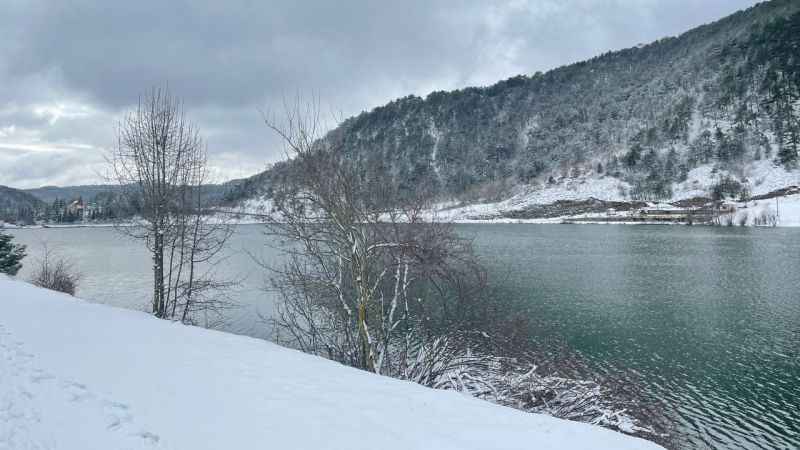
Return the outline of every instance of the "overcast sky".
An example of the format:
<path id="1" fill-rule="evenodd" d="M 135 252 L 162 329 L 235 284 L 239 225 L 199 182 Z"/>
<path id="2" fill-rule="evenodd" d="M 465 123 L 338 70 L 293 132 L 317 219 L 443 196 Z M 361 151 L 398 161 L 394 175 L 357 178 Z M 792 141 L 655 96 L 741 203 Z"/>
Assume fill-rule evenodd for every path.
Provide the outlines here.
<path id="1" fill-rule="evenodd" d="M 116 120 L 147 88 L 168 82 L 173 92 L 184 99 L 190 118 L 198 124 L 207 142 L 217 181 L 251 175 L 282 156 L 276 141 L 260 121 L 259 109 L 278 108 L 283 97 L 313 92 L 327 108 L 350 116 L 408 94 L 425 95 L 432 91 L 490 84 L 521 73 L 529 74 L 686 31 L 757 3 L 753 0 L 517 0 L 505 1 L 360 0 L 322 1 L 283 0 L 189 1 L 141 0 L 118 2 L 99 0 L 50 1 L 0 0 L 0 149 L 0 184 L 21 188 L 101 182 L 104 152 L 114 145 Z"/>

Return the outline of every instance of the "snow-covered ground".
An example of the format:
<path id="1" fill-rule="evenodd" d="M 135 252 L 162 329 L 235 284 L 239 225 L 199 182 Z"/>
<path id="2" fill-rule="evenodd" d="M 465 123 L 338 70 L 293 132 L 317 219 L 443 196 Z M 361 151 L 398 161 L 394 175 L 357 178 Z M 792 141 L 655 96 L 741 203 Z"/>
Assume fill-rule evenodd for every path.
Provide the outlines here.
<path id="1" fill-rule="evenodd" d="M 752 195 L 761 195 L 790 186 L 800 186 L 800 170 L 788 171 L 783 167 L 769 160 L 761 160 L 750 163 L 737 172 L 715 171 L 714 166 L 710 164 L 701 166 L 690 171 L 686 181 L 675 185 L 673 192 L 673 200 L 678 200 L 704 196 L 708 197 L 713 185 L 717 183 L 722 176 L 730 175 L 737 179 L 745 181 Z"/>
<path id="2" fill-rule="evenodd" d="M 629 202 L 630 184 L 609 175 L 583 174 L 575 178 L 564 177 L 557 179 L 554 183 L 518 186 L 509 198 L 497 202 L 461 204 L 452 201 L 439 203 L 431 213 L 431 217 L 437 220 L 465 223 L 561 223 L 566 219 L 586 218 L 584 216 L 566 216 L 554 218 L 528 219 L 511 219 L 503 216 L 507 213 L 524 210 L 533 206 L 550 205 L 558 201 L 571 200 L 579 201 L 591 199 L 619 202 Z M 673 185 L 673 197 L 661 205 L 651 205 L 651 207 L 674 208 L 667 203 L 698 197 L 710 198 L 712 189 L 724 176 L 730 176 L 742 182 L 749 189 L 751 196 L 758 196 L 791 186 L 800 186 L 800 170 L 788 170 L 770 160 L 766 159 L 749 163 L 733 171 L 715 169 L 715 164 L 702 165 L 690 171 L 686 181 Z M 244 216 L 236 221 L 258 221 L 257 215 L 270 211 L 272 204 L 269 198 L 253 198 L 241 203 L 237 210 L 247 214 L 256 214 L 252 217 Z M 787 207 L 786 214 L 781 213 L 777 226 L 797 226 L 798 221 L 793 210 L 795 200 L 786 196 Z M 746 224 L 750 224 L 755 216 L 751 210 Z M 766 209 L 766 201 L 760 201 L 756 206 L 761 205 Z"/>
<path id="3" fill-rule="evenodd" d="M 631 201 L 627 194 L 631 188 L 627 183 L 611 176 L 584 175 L 573 179 L 567 178 L 559 179 L 556 183 L 540 186 L 524 186 L 508 199 L 499 202 L 474 204 L 459 206 L 448 203 L 439 204 L 436 215 L 439 219 L 463 222 L 561 223 L 563 219 L 574 219 L 580 216 L 523 220 L 501 218 L 504 213 L 523 210 L 531 206 L 551 204 L 560 200 L 586 200 L 592 198 L 607 201 Z M 768 160 L 761 160 L 748 164 L 735 173 L 722 170 L 715 170 L 712 164 L 704 165 L 690 171 L 686 181 L 674 185 L 673 196 L 669 201 L 675 201 L 699 197 L 710 197 L 712 188 L 723 176 L 730 175 L 744 182 L 753 196 L 765 194 L 790 186 L 800 186 L 800 170 L 788 171 Z M 792 226 L 797 223 L 791 210 L 787 209 L 787 215 L 781 214 L 778 226 Z M 795 202 L 787 196 L 787 208 L 791 208 Z"/>
<path id="4" fill-rule="evenodd" d="M 516 193 L 506 200 L 492 203 L 481 203 L 462 206 L 454 206 L 450 204 L 440 204 L 437 213 L 438 219 L 466 222 L 474 221 L 478 218 L 489 218 L 500 215 L 505 212 L 522 210 L 530 206 L 551 204 L 560 200 L 585 200 L 591 198 L 613 201 L 624 201 L 628 199 L 622 194 L 630 188 L 628 184 L 612 177 L 582 177 L 574 179 L 565 179 L 551 185 L 537 186 L 524 186 Z M 551 223 L 550 219 L 526 221 L 524 222 Z"/>
<path id="5" fill-rule="evenodd" d="M 19 226 L 12 224 L 0 224 L 0 228 L 8 228 L 12 229 L 19 228 L 33 229 L 50 228 L 105 228 L 114 227 L 119 225 L 111 223 L 75 222 L 77 223 L 65 224 L 39 224 Z M 121 225 L 125 227 L 129 225 Z"/>
<path id="6" fill-rule="evenodd" d="M 763 226 L 800 227 L 800 194 L 796 194 L 770 199 L 735 203 L 736 211 L 729 217 L 723 217 L 724 222 L 732 218 L 732 225 Z M 770 222 L 774 216 L 775 223 Z"/>
<path id="7" fill-rule="evenodd" d="M 256 339 L 169 323 L 138 312 L 91 304 L 2 276 L 0 278 L 0 449 L 192 449 L 394 449 L 660 449 L 656 444 L 598 427 L 510 409 L 448 391 L 439 391 L 357 370 Z"/>

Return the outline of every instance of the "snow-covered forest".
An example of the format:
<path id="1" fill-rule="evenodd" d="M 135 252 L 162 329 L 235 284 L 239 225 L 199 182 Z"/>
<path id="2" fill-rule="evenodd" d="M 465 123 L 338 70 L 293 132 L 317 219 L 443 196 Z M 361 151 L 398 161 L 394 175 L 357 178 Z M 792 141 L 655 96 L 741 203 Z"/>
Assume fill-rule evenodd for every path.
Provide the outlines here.
<path id="1" fill-rule="evenodd" d="M 503 200 L 522 191 L 571 190 L 564 187 L 575 182 L 589 186 L 584 198 L 656 201 L 687 198 L 685 185 L 692 180 L 692 171 L 699 168 L 716 176 L 701 178 L 691 195 L 711 197 L 715 192 L 738 198 L 752 181 L 752 166 L 762 162 L 792 173 L 791 182 L 797 183 L 798 147 L 800 143 L 800 83 L 796 53 L 800 32 L 800 4 L 790 0 L 778 0 L 757 5 L 708 25 L 646 45 L 613 52 L 544 73 L 518 76 L 487 87 L 474 87 L 451 92 L 434 92 L 423 98 L 410 95 L 347 120 L 329 136 L 346 141 L 341 150 L 361 163 L 367 176 L 393 180 L 410 193 L 422 189 L 435 191 L 443 201 L 455 199 L 468 203 Z M 233 201 L 271 193 L 269 186 L 292 174 L 292 163 L 279 163 L 268 171 L 244 181 L 227 197 Z M 736 183 L 723 183 L 724 175 L 729 175 Z M 550 201 L 567 198 L 556 194 Z"/>

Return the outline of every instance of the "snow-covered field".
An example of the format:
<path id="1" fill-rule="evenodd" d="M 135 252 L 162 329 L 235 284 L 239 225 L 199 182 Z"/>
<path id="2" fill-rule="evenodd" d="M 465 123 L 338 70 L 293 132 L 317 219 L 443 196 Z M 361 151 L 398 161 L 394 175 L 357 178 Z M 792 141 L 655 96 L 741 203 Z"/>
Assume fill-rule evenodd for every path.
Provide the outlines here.
<path id="1" fill-rule="evenodd" d="M 259 340 L 166 322 L 142 313 L 85 302 L 0 276 L 0 449 L 191 449 L 399 449 L 660 449 L 653 443 L 594 426 L 513 410 L 448 391 L 439 391 L 361 371 Z"/>
<path id="2" fill-rule="evenodd" d="M 561 179 L 551 185 L 522 187 L 508 199 L 498 202 L 456 206 L 450 203 L 441 204 L 436 214 L 439 219 L 465 222 L 561 223 L 563 219 L 573 219 L 579 216 L 542 219 L 519 220 L 502 218 L 503 213 L 523 210 L 531 206 L 551 204 L 560 200 L 586 200 L 592 198 L 607 201 L 630 201 L 626 194 L 631 187 L 626 183 L 611 176 L 587 175 L 572 179 Z M 788 171 L 768 160 L 760 160 L 747 165 L 736 172 L 717 170 L 710 164 L 701 166 L 689 172 L 687 180 L 674 186 L 672 198 L 668 201 L 675 201 L 697 197 L 709 197 L 713 187 L 723 176 L 730 175 L 744 182 L 753 196 L 764 194 L 790 186 L 800 186 L 800 170 Z M 777 226 L 794 226 L 798 223 L 791 209 L 796 201 L 786 196 L 787 207 L 786 216 L 782 212 Z M 754 216 L 751 210 L 749 225 Z"/>
<path id="3" fill-rule="evenodd" d="M 744 181 L 749 188 L 752 195 L 761 195 L 790 186 L 800 185 L 800 170 L 787 171 L 784 167 L 776 165 L 770 160 L 761 160 L 750 163 L 737 172 L 715 171 L 713 165 L 704 165 L 690 171 L 685 182 L 677 184 L 673 191 L 673 200 L 679 200 L 702 196 L 708 196 L 713 185 L 723 176 L 730 175 L 737 179 Z"/>
<path id="4" fill-rule="evenodd" d="M 732 216 L 732 223 L 735 225 L 758 226 L 769 226 L 773 224 L 769 223 L 763 223 L 764 219 L 775 218 L 775 225 L 783 227 L 800 227 L 800 194 L 797 194 L 770 199 L 735 203 L 736 211 Z"/>
<path id="5" fill-rule="evenodd" d="M 566 219 L 586 218 L 582 216 L 566 216 L 554 218 L 530 219 L 511 219 L 503 216 L 510 212 L 521 211 L 533 206 L 550 205 L 558 201 L 571 200 L 579 201 L 591 199 L 621 202 L 631 201 L 629 194 L 631 187 L 628 183 L 608 175 L 584 174 L 574 178 L 561 177 L 553 184 L 518 186 L 510 197 L 502 201 L 485 203 L 459 204 L 452 201 L 439 203 L 430 215 L 437 220 L 465 223 L 561 223 Z M 714 164 L 706 164 L 690 171 L 686 181 L 673 185 L 673 197 L 665 202 L 672 202 L 699 197 L 710 197 L 713 188 L 724 176 L 731 176 L 744 184 L 753 196 L 761 195 L 791 186 L 800 186 L 800 170 L 788 170 L 767 159 L 749 163 L 733 171 L 715 169 Z M 247 214 L 262 214 L 272 208 L 271 200 L 267 198 L 253 198 L 241 203 L 237 210 Z M 794 210 L 796 200 L 786 196 L 786 214 L 781 213 L 777 226 L 800 226 Z M 242 216 L 236 220 L 243 223 L 258 221 L 257 217 Z M 750 226 L 756 213 L 751 210 L 742 214 L 749 215 L 744 222 Z M 759 201 L 755 206 L 768 212 L 766 201 Z M 669 203 L 653 206 L 671 208 Z"/>

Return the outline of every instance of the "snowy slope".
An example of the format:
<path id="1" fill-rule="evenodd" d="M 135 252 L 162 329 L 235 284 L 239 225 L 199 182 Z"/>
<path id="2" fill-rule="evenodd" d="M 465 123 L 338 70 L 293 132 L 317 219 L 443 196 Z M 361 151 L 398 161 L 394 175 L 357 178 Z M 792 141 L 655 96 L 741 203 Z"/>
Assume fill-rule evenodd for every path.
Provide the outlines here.
<path id="1" fill-rule="evenodd" d="M 531 206 L 552 204 L 557 201 L 570 200 L 586 200 L 592 198 L 608 201 L 631 201 L 629 195 L 630 185 L 612 176 L 583 175 L 576 178 L 563 178 L 552 184 L 519 187 L 516 193 L 505 200 L 493 203 L 481 203 L 455 207 L 451 204 L 440 204 L 436 215 L 440 220 L 470 221 L 475 219 L 501 221 L 500 217 L 505 213 L 523 210 Z M 702 165 L 690 171 L 686 181 L 674 184 L 672 198 L 663 202 L 665 203 L 698 197 L 710 197 L 714 185 L 719 183 L 720 179 L 728 175 L 740 181 L 749 188 L 751 195 L 760 195 L 791 186 L 800 186 L 800 170 L 788 171 L 768 160 L 760 160 L 746 165 L 736 172 L 715 169 L 713 164 Z M 547 219 L 528 220 L 537 223 L 559 223 L 561 220 Z M 792 220 L 781 220 L 779 226 L 787 226 Z"/>
<path id="2" fill-rule="evenodd" d="M 712 164 L 702 165 L 689 172 L 687 180 L 681 183 L 676 184 L 673 193 L 673 200 L 679 200 L 694 197 L 710 196 L 711 189 L 723 176 L 730 175 L 734 178 L 743 182 L 749 187 L 751 195 L 760 195 L 790 186 L 800 185 L 800 170 L 788 171 L 783 167 L 768 160 L 759 160 L 746 165 L 737 173 L 723 170 L 715 172 Z"/>
<path id="3" fill-rule="evenodd" d="M 272 448 L 277 449 L 616 449 L 659 449 L 655 444 L 593 426 L 515 411 L 452 392 L 432 390 L 413 384 L 366 373 L 256 339 L 184 326 L 159 320 L 142 313 L 87 303 L 0 276 L 0 449 L 216 449 Z"/>
<path id="4" fill-rule="evenodd" d="M 437 212 L 437 217 L 442 220 L 450 220 L 461 221 L 473 218 L 487 218 L 501 215 L 506 212 L 522 210 L 530 206 L 551 204 L 560 200 L 584 200 L 592 198 L 615 201 L 624 201 L 628 199 L 620 193 L 630 188 L 627 184 L 613 177 L 579 177 L 581 178 L 559 180 L 557 184 L 536 186 L 521 186 L 516 193 L 506 200 L 493 203 L 478 203 L 465 206 L 453 207 L 443 204 Z"/>
<path id="5" fill-rule="evenodd" d="M 612 176 L 583 173 L 574 178 L 561 177 L 550 183 L 517 186 L 505 200 L 495 202 L 463 204 L 452 201 L 439 203 L 431 213 L 431 218 L 444 221 L 469 222 L 517 222 L 540 223 L 560 223 L 569 215 L 559 218 L 518 220 L 504 218 L 504 214 L 527 209 L 534 206 L 551 205 L 558 201 L 573 200 L 578 201 L 592 199 L 625 202 L 633 201 L 630 196 L 631 184 Z M 783 167 L 765 159 L 744 164 L 735 171 L 717 169 L 714 164 L 704 164 L 690 171 L 686 180 L 680 183 L 673 183 L 673 198 L 662 200 L 663 207 L 672 207 L 667 203 L 698 197 L 710 198 L 713 188 L 726 175 L 742 182 L 753 196 L 764 194 L 791 186 L 800 186 L 800 169 L 788 171 Z M 254 215 L 252 221 L 257 221 L 258 215 L 269 212 L 272 206 L 271 198 L 257 197 L 240 202 L 237 209 L 243 213 Z M 779 226 L 786 226 L 794 222 L 789 219 L 779 221 Z"/>
<path id="6" fill-rule="evenodd" d="M 734 203 L 736 210 L 732 215 L 722 217 L 724 225 L 730 220 L 734 225 L 761 226 L 772 226 L 773 222 L 764 223 L 764 218 L 774 217 L 775 222 L 774 225 L 784 227 L 800 227 L 800 194 L 796 194 L 770 199 Z"/>

